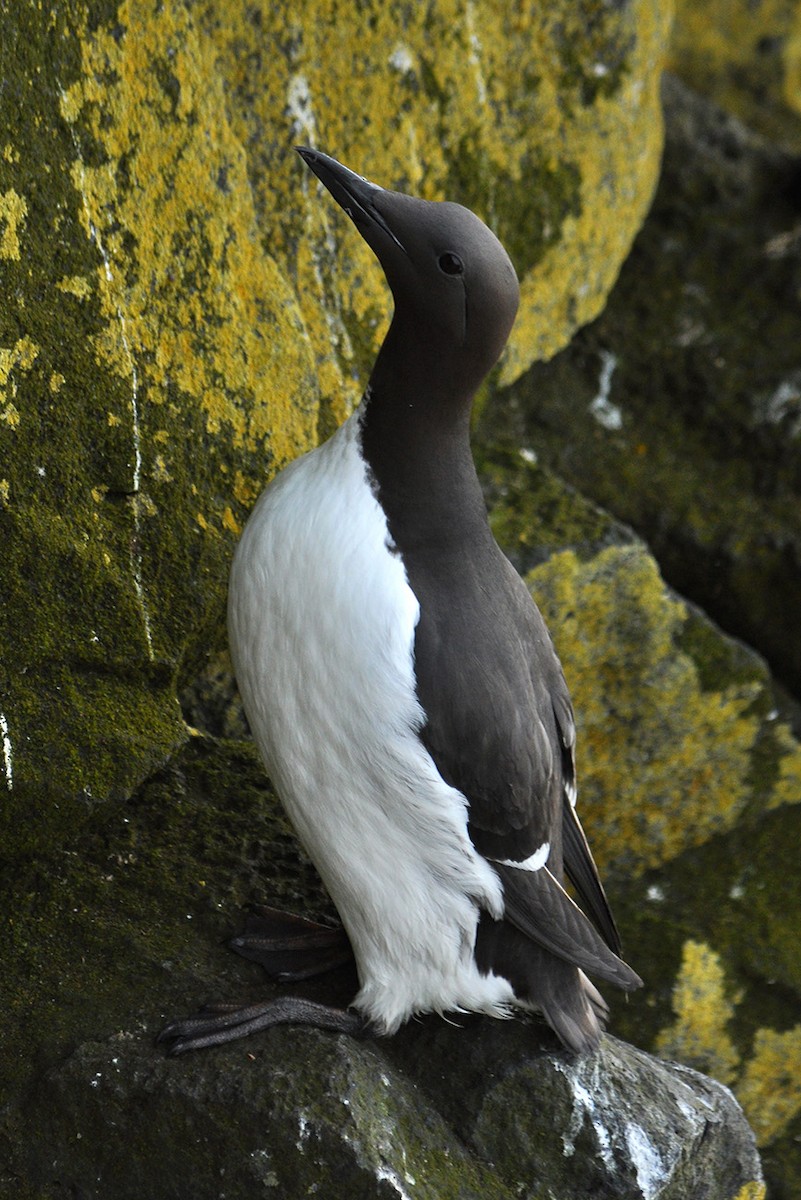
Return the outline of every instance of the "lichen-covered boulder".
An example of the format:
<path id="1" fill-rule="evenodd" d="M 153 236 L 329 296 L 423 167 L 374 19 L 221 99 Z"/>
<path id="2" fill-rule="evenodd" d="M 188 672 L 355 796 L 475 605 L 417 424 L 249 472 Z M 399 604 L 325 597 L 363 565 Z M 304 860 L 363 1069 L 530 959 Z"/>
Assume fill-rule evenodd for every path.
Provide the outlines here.
<path id="1" fill-rule="evenodd" d="M 125 1195 L 133 1172 L 112 1173 L 126 1135 L 139 1161 L 160 1161 L 164 1177 L 208 1178 L 209 1163 L 223 1163 L 233 1196 L 263 1178 L 320 1180 L 342 1170 L 359 1195 L 371 1196 L 396 1179 L 408 1195 L 439 1196 L 444 1177 L 454 1180 L 454 1195 L 548 1194 L 572 1196 L 591 1186 L 622 1196 L 683 1197 L 709 1178 L 709 1194 L 758 1200 L 763 1194 L 753 1144 L 737 1109 L 715 1085 L 665 1069 L 613 1042 L 583 1066 L 538 1049 L 552 1037 L 540 1026 L 478 1022 L 458 1032 L 438 1020 L 410 1028 L 375 1051 L 283 1032 L 166 1064 L 151 1039 L 163 1021 L 204 1001 L 264 995 L 261 973 L 223 948 L 247 901 L 267 901 L 314 915 L 333 915 L 314 872 L 299 851 L 251 746 L 197 735 L 103 828 L 87 829 L 70 856 L 27 873 L 12 920 L 0 930 L 0 955 L 8 966 L 0 987 L 8 1021 L 0 1062 L 0 1089 L 10 1098 L 0 1118 L 0 1155 L 17 1190 L 25 1179 L 47 1197 L 56 1177 L 92 1191 L 99 1174 L 108 1200 Z M 742 812 L 767 806 L 800 757 L 787 732 L 766 711 L 769 681 L 763 665 L 666 592 L 644 548 L 630 533 L 519 454 L 493 452 L 484 468 L 494 524 L 521 565 L 530 565 L 532 527 L 515 522 L 519 495 L 554 523 L 557 541 L 568 529 L 580 552 L 555 552 L 532 571 L 530 581 L 556 632 L 564 624 L 562 653 L 581 717 L 582 817 L 592 833 L 632 962 L 645 974 L 647 987 L 613 1012 L 612 1029 L 685 1058 L 688 1036 L 677 1022 L 705 1011 L 716 1031 L 728 1019 L 723 985 L 693 1008 L 673 995 L 686 931 L 702 928 L 711 945 L 722 946 L 728 911 L 716 903 L 742 874 L 738 861 L 706 874 L 691 859 L 719 842 L 718 828 L 742 838 Z M 671 742 L 706 701 L 713 713 L 706 746 L 684 748 L 682 787 L 709 786 L 703 752 L 713 757 L 733 793 L 733 807 L 712 788 L 707 821 L 682 827 L 683 791 L 669 789 Z M 320 980 L 316 998 L 348 1002 L 356 984 L 349 977 Z M 644 1096 L 673 1096 L 652 1125 L 633 1127 Z M 631 764 L 641 762 L 661 804 L 661 826 Z M 765 1062 L 740 1042 L 726 1060 L 737 1084 L 742 1060 Z M 759 743 L 782 770 L 756 779 Z M 707 926 L 687 901 L 701 879 Z M 639 679 L 645 693 L 665 700 L 633 710 Z M 301 1115 L 308 1122 L 313 1103 L 320 1123 L 304 1142 Z M 673 857 L 667 867 L 648 869 L 655 852 Z M 781 933 L 790 964 L 792 920 Z M 84 1130 L 107 1129 L 108 1133 L 91 1145 Z M 664 711 L 667 735 L 660 755 L 657 744 Z M 606 644 L 605 666 L 598 658 L 597 641 Z M 299 1141 L 304 1163 L 292 1166 Z M 548 606 L 563 604 L 559 623 Z"/>
<path id="2" fill-rule="evenodd" d="M 608 549 L 582 565 L 570 550 L 531 572 L 531 585 L 551 623 L 577 709 L 582 817 L 594 849 L 607 873 L 625 935 L 627 956 L 648 981 L 648 1005 L 634 1013 L 615 999 L 614 1014 L 630 1037 L 665 1054 L 707 1072 L 733 1087 L 765 1148 L 774 1145 L 768 1168 L 788 1184 L 799 1176 L 791 1151 L 801 1115 L 799 1013 L 801 1002 L 801 958 L 797 949 L 801 896 L 794 865 L 801 832 L 801 748 L 776 710 L 769 675 L 757 657 L 719 635 L 704 617 L 665 591 L 651 559 L 637 547 Z"/>
<path id="3" fill-rule="evenodd" d="M 124 797 L 187 737 L 176 695 L 221 640 L 225 582 L 233 543 L 257 493 L 276 469 L 313 444 L 353 403 L 386 323 L 389 294 L 368 249 L 320 199 L 292 153 L 294 141 L 314 141 L 388 185 L 463 201 L 487 216 L 510 246 L 523 281 L 522 314 L 503 370 L 510 379 L 540 353 L 552 352 L 601 306 L 651 197 L 662 143 L 656 70 L 666 39 L 667 6 L 655 0 L 630 0 L 601 10 L 593 3 L 457 6 L 442 0 L 432 6 L 241 3 L 147 5 L 140 0 L 48 5 L 23 0 L 0 11 L 0 534 L 5 598 L 0 610 L 1 849 L 6 858 L 59 846 L 109 799 Z"/>
<path id="4" fill-rule="evenodd" d="M 195 671 L 208 644 L 219 641 L 229 550 L 260 479 L 314 442 L 317 395 L 311 352 L 293 292 L 261 238 L 241 146 L 231 129 L 212 46 L 175 7 L 171 34 L 147 6 L 23 5 L 4 6 L 0 18 L 3 70 L 0 235 L 0 518 L 4 599 L 1 612 L 3 765 L 2 852 L 6 858 L 59 846 L 106 800 L 124 797 L 187 737 L 176 694 L 179 680 Z"/>
<path id="5" fill-rule="evenodd" d="M 206 1054 L 178 1062 L 154 1057 L 152 1046 L 129 1033 L 82 1046 L 40 1081 L 27 1098 L 24 1115 L 37 1133 L 15 1164 L 25 1182 L 43 1190 L 71 1188 L 89 1200 L 161 1198 L 206 1194 L 215 1179 L 229 1200 L 249 1200 L 255 1193 L 272 1189 L 285 1200 L 321 1193 L 372 1200 L 391 1195 L 413 1200 L 503 1200 L 521 1197 L 573 1200 L 578 1195 L 616 1196 L 623 1200 L 682 1200 L 695 1195 L 714 1200 L 761 1200 L 765 1192 L 753 1135 L 729 1091 L 690 1070 L 664 1063 L 608 1038 L 597 1054 L 577 1063 L 541 1043 L 549 1037 L 535 1026 L 485 1022 L 468 1030 L 411 1027 L 388 1044 L 366 1044 L 309 1030 L 276 1030 L 246 1051 Z"/>
<path id="6" fill-rule="evenodd" d="M 801 830 L 801 759 L 763 664 L 743 646 L 722 637 L 698 611 L 664 592 L 647 559 L 634 548 L 588 554 L 559 554 L 536 570 L 531 583 L 547 614 L 571 685 L 578 715 L 583 820 L 611 879 L 629 958 L 649 982 L 647 1009 L 617 1008 L 618 1028 L 628 1036 L 712 1074 L 733 1086 L 758 1134 L 773 1195 L 792 1198 L 799 1190 L 801 959 L 798 952 L 801 895 L 795 863 Z M 577 335 L 569 349 L 533 371 L 483 412 L 477 438 L 535 451 L 540 466 L 549 465 L 649 540 L 667 580 L 768 656 L 776 672 L 797 698 L 801 684 L 801 659 L 795 629 L 801 588 L 801 528 L 798 503 L 801 330 L 794 296 L 799 276 L 796 163 L 675 82 L 667 80 L 665 166 L 655 203 L 602 317 Z M 520 527 L 503 515 L 497 525 L 519 540 Z M 621 868 L 628 882 L 618 895 L 614 875 Z"/>
<path id="7" fill-rule="evenodd" d="M 797 0 L 709 0 L 701 6 L 693 0 L 677 0 L 673 31 L 667 65 L 698 92 L 709 97 L 757 131 L 795 151 L 801 149 L 801 6 Z"/>
<path id="8" fill-rule="evenodd" d="M 510 558 L 521 569 L 548 624 L 565 671 L 576 713 L 582 820 L 595 851 L 607 869 L 631 880 L 774 810 L 801 803 L 801 748 L 786 717 L 780 715 L 770 672 L 760 656 L 716 627 L 702 612 L 673 593 L 662 580 L 655 559 L 634 532 L 555 479 L 546 468 L 531 462 L 528 450 L 497 449 L 480 454 L 493 529 Z M 480 430 L 483 436 L 491 422 L 488 415 Z"/>
<path id="9" fill-rule="evenodd" d="M 721 625 L 765 654 L 782 683 L 798 694 L 801 689 L 801 642 L 793 636 L 801 587 L 801 508 L 797 502 L 801 467 L 801 318 L 796 301 L 800 268 L 798 161 L 768 144 L 672 79 L 665 88 L 667 135 L 663 173 L 655 202 L 602 316 L 550 363 L 536 365 L 502 402 L 487 408 L 483 436 L 535 447 L 542 461 L 648 540 L 669 583 L 708 611 Z"/>

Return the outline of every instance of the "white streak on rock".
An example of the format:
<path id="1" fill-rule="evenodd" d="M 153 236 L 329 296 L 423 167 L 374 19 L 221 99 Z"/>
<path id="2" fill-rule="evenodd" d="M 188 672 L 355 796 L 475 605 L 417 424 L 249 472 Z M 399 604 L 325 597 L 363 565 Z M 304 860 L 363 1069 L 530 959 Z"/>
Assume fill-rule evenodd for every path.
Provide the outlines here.
<path id="1" fill-rule="evenodd" d="M 642 1200 L 656 1200 L 669 1177 L 674 1165 L 665 1163 L 660 1152 L 623 1097 L 609 1094 L 602 1055 L 573 1063 L 556 1060 L 554 1064 L 567 1080 L 573 1097 L 573 1108 L 569 1129 L 562 1133 L 564 1155 L 573 1156 L 577 1139 L 587 1122 L 591 1126 L 596 1140 L 597 1154 L 611 1176 L 615 1175 L 623 1162 L 629 1162 L 635 1171 Z"/>
<path id="2" fill-rule="evenodd" d="M 787 421 L 789 437 L 795 439 L 801 432 L 801 373 L 795 373 L 791 378 L 781 381 L 764 403 L 760 415 L 765 423 L 776 425 Z"/>
<path id="3" fill-rule="evenodd" d="M 575 1151 L 575 1142 L 586 1120 L 590 1122 L 596 1137 L 599 1155 L 607 1168 L 612 1169 L 615 1164 L 610 1134 L 600 1116 L 594 1097 L 601 1093 L 602 1083 L 597 1058 L 591 1066 L 591 1078 L 585 1081 L 579 1078 L 580 1069 L 570 1063 L 554 1060 L 554 1066 L 567 1078 L 573 1097 L 573 1110 L 569 1129 L 562 1133 L 564 1155 L 569 1158 Z"/>
<path id="4" fill-rule="evenodd" d="M 296 1143 L 297 1149 L 302 1152 L 307 1141 L 310 1135 L 310 1130 L 308 1117 L 305 1111 L 301 1109 L 298 1115 L 299 1133 L 299 1137 Z"/>
<path id="5" fill-rule="evenodd" d="M 4 714 L 0 711 L 0 734 L 2 737 L 2 751 L 4 771 L 6 779 L 6 785 L 9 791 L 13 789 L 13 751 L 9 733 L 9 729 L 7 720 Z"/>
<path id="6" fill-rule="evenodd" d="M 469 0 L 465 13 L 466 26 L 470 42 L 469 63 L 472 68 L 474 77 L 478 102 L 482 105 L 487 104 L 487 90 L 481 60 L 481 43 L 476 28 L 475 4 Z"/>
<path id="7" fill-rule="evenodd" d="M 641 1126 L 633 1123 L 627 1123 L 625 1129 L 626 1143 L 631 1161 L 635 1169 L 638 1185 L 645 1200 L 651 1200 L 659 1195 L 663 1184 L 667 1181 L 668 1173 L 657 1149 Z"/>
<path id="8" fill-rule="evenodd" d="M 408 47 L 402 43 L 398 43 L 393 50 L 390 56 L 389 61 L 389 66 L 402 74 L 412 73 L 414 71 L 415 63 L 414 57 Z"/>
<path id="9" fill-rule="evenodd" d="M 618 361 L 617 357 L 610 351 L 604 350 L 600 352 L 601 368 L 598 393 L 590 404 L 589 411 L 596 421 L 609 431 L 619 430 L 622 426 L 622 415 L 620 409 L 610 402 L 611 380 Z"/>
<path id="10" fill-rule="evenodd" d="M 286 112 L 292 123 L 292 129 L 293 137 L 304 140 L 314 147 L 317 138 L 316 123 L 308 80 L 305 75 L 299 72 L 295 74 L 290 78 L 287 89 Z"/>
<path id="11" fill-rule="evenodd" d="M 396 1172 L 384 1164 L 376 1169 L 376 1178 L 379 1182 L 383 1181 L 387 1181 L 396 1191 L 401 1200 L 411 1200 L 408 1193 L 405 1191 L 400 1178 Z"/>

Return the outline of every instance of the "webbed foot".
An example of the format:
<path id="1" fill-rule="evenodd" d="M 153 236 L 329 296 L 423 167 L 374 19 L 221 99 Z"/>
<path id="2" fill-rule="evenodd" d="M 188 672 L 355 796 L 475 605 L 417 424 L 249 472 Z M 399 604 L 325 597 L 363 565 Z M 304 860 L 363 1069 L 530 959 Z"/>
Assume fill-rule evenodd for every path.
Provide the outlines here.
<path id="1" fill-rule="evenodd" d="M 371 1036 L 370 1021 L 354 1011 L 338 1009 L 298 997 L 280 997 L 268 1001 L 244 1006 L 224 1005 L 208 1006 L 192 1017 L 170 1021 L 157 1036 L 157 1043 L 168 1045 L 167 1053 L 171 1056 L 228 1042 L 280 1024 L 301 1024 L 358 1037 Z"/>
<path id="2" fill-rule="evenodd" d="M 369 1036 L 369 1022 L 353 1010 L 330 1006 L 303 997 L 278 997 L 266 1001 L 247 1004 L 218 1004 L 206 1006 L 192 1016 L 170 1021 L 158 1035 L 157 1042 L 166 1045 L 168 1054 L 174 1055 L 231 1041 L 279 1024 L 302 1024 L 355 1036 Z M 269 907 L 257 907 L 247 916 L 243 933 L 231 940 L 228 946 L 244 957 L 256 962 L 274 979 L 281 981 L 305 980 L 355 962 L 349 939 L 342 927 L 331 927 Z"/>

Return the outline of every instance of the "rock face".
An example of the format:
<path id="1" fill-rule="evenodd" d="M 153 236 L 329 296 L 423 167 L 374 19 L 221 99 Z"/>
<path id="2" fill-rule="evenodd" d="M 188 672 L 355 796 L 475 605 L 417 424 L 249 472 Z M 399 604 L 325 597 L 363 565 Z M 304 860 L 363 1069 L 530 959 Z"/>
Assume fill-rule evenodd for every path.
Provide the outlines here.
<path id="1" fill-rule="evenodd" d="M 654 205 L 602 317 L 586 329 L 553 362 L 535 367 L 513 390 L 509 404 L 493 407 L 487 436 L 500 435 L 508 417 L 507 435 L 536 448 L 542 460 L 648 539 L 670 584 L 702 605 L 722 626 L 762 651 L 788 688 L 801 693 L 801 643 L 789 633 L 796 621 L 801 582 L 801 324 L 797 301 L 801 264 L 798 224 L 801 199 L 797 162 L 670 79 L 665 89 L 668 126 L 663 174 Z"/>
<path id="2" fill-rule="evenodd" d="M 753 1136 L 729 1091 L 688 1069 L 661 1062 L 608 1037 L 597 1054 L 578 1063 L 537 1044 L 548 1036 L 539 1028 L 483 1022 L 468 1030 L 433 1028 L 428 1022 L 407 1030 L 384 1048 L 305 1030 L 278 1030 L 247 1051 L 212 1053 L 177 1062 L 155 1056 L 151 1044 L 129 1035 L 84 1045 L 40 1081 L 25 1103 L 24 1116 L 39 1133 L 22 1164 L 36 1187 L 49 1189 L 66 1180 L 88 1200 L 207 1195 L 212 1179 L 228 1200 L 247 1200 L 263 1191 L 291 1200 L 317 1193 L 370 1199 L 392 1195 L 414 1200 L 510 1200 L 517 1196 L 572 1200 L 579 1195 L 599 1195 L 630 1200 L 684 1200 L 691 1195 L 721 1200 L 759 1196 L 761 1175 Z M 149 1146 L 149 1165 L 138 1156 L 141 1145 Z"/>
<path id="3" fill-rule="evenodd" d="M 328 429 L 358 395 L 357 375 L 373 355 L 386 323 L 388 292 L 366 246 L 331 221 L 293 155 L 293 142 L 314 140 L 389 185 L 462 199 L 490 217 L 514 248 L 523 281 L 522 314 L 505 369 L 511 379 L 540 353 L 553 350 L 601 306 L 651 197 L 662 139 L 655 66 L 664 46 L 666 13 L 655 0 L 629 0 L 598 16 L 595 5 L 519 6 L 514 15 L 434 7 L 377 4 L 357 10 L 223 2 L 156 6 L 131 2 L 40 6 L 26 0 L 0 13 L 3 75 L 0 169 L 0 518 L 5 570 L 17 585 L 2 612 L 3 852 L 7 856 L 57 847 L 100 806 L 128 795 L 185 737 L 175 686 L 192 680 L 210 644 L 220 644 L 225 582 L 233 542 L 256 495 L 274 471 L 317 440 L 321 399 Z"/>
<path id="4" fill-rule="evenodd" d="M 60 846 L 100 806 L 119 801 L 187 737 L 176 695 L 176 675 L 194 671 L 208 641 L 218 639 L 230 543 L 244 511 L 252 479 L 312 444 L 316 403 L 311 354 L 292 292 L 261 244 L 241 150 L 226 122 L 220 81 L 212 75 L 177 101 L 168 61 L 182 74 L 200 51 L 190 30 L 179 51 L 131 11 L 90 17 L 81 3 L 49 11 L 23 3 L 0 15 L 4 78 L 2 163 L 0 352 L 3 570 L 14 585 L 2 611 L 5 791 L 2 819 L 4 856 Z"/>
<path id="5" fill-rule="evenodd" d="M 495 530 L 547 612 L 573 688 L 580 722 L 582 807 L 634 963 L 649 989 L 613 1013 L 613 1030 L 730 1080 L 766 1148 L 777 1200 L 791 1197 L 798 1164 L 798 848 L 801 751 L 776 709 L 766 665 L 666 588 L 627 508 L 608 512 L 555 477 L 593 436 L 574 482 L 590 491 L 621 410 L 622 349 L 614 342 L 575 342 L 589 368 L 589 426 L 575 403 L 552 418 L 570 451 L 559 456 L 547 422 L 500 425 L 499 412 L 518 413 L 545 357 L 561 389 L 569 337 L 602 309 L 652 196 L 661 146 L 658 76 L 670 7 L 658 0 L 505 5 L 272 3 L 21 2 L 0 7 L 0 563 L 6 585 L 0 612 L 0 1004 L 0 1194 L 33 1200 L 64 1196 L 305 1195 L 334 1187 L 355 1197 L 698 1196 L 760 1200 L 760 1164 L 744 1118 L 725 1088 L 609 1039 L 595 1059 L 571 1065 L 537 1025 L 425 1022 L 376 1047 L 293 1030 L 176 1063 L 162 1060 L 151 1040 L 162 1021 L 202 1000 L 262 990 L 257 971 L 221 948 L 249 901 L 271 901 L 314 916 L 334 916 L 245 740 L 224 657 L 223 602 L 232 547 L 256 495 L 274 471 L 331 430 L 354 402 L 387 322 L 388 294 L 366 247 L 315 195 L 290 146 L 310 140 L 390 186 L 464 201 L 487 218 L 511 251 L 522 280 L 521 318 L 498 376 L 482 398 L 482 469 Z M 635 260 L 646 284 L 628 304 L 658 362 L 664 322 L 645 302 L 687 282 L 683 221 L 697 233 L 706 196 L 732 199 L 731 236 L 714 261 L 728 264 L 764 180 L 788 183 L 757 226 L 771 273 L 792 296 L 797 262 L 789 159 L 725 128 L 720 169 L 695 171 L 688 147 L 712 144 L 694 101 L 672 103 L 668 164 L 683 204 L 655 252 Z M 717 423 L 762 447 L 757 485 L 746 470 L 715 476 L 714 496 L 742 482 L 743 530 L 770 519 L 762 574 L 778 609 L 795 585 L 795 510 L 771 506 L 795 470 L 795 320 L 789 304 L 762 357 L 776 362 L 763 391 L 748 391 L 749 424 L 706 412 L 702 441 Z M 722 350 L 703 296 L 687 291 L 677 337 L 706 381 L 746 338 L 746 301 Z M 606 462 L 615 494 L 658 447 L 657 514 L 678 475 L 662 417 L 653 438 Z M 726 542 L 726 566 L 750 637 L 771 629 L 765 590 L 730 567 L 743 547 Z M 638 526 L 664 555 L 669 579 L 675 564 L 656 524 Z M 706 547 L 710 522 L 697 520 L 681 546 Z M 638 368 L 630 383 L 650 399 L 649 376 Z"/>
<path id="6" fill-rule="evenodd" d="M 730 1082 L 757 1130 L 773 1196 L 794 1197 L 800 1184 L 801 959 L 797 951 L 801 900 L 793 854 L 801 829 L 801 758 L 790 726 L 797 722 L 801 667 L 795 629 L 801 584 L 799 405 L 795 379 L 801 369 L 797 162 L 673 80 L 666 81 L 666 148 L 662 180 L 652 208 L 602 316 L 548 364 L 539 364 L 482 414 L 476 440 L 507 447 L 507 464 L 521 446 L 542 475 L 553 469 L 649 542 L 669 583 L 764 653 L 794 699 L 778 701 L 763 661 L 713 627 L 698 609 L 662 592 L 646 556 L 636 549 L 603 551 L 569 534 L 578 554 L 554 554 L 531 575 L 532 587 L 551 624 L 578 710 L 583 820 L 608 869 L 622 869 L 629 884 L 618 901 L 629 957 L 649 979 L 649 1011 L 615 1013 L 619 1031 Z M 497 525 L 523 566 L 535 566 L 534 538 L 506 515 L 522 489 L 507 478 Z"/>
<path id="7" fill-rule="evenodd" d="M 560 1052 L 544 1024 L 472 1020 L 461 1030 L 435 1019 L 413 1024 L 385 1043 L 358 1043 L 305 1030 L 285 1030 L 205 1054 L 167 1061 L 152 1040 L 163 1020 L 204 1000 L 264 995 L 260 971 L 223 948 L 222 939 L 238 927 L 243 901 L 260 897 L 319 917 L 331 912 L 314 873 L 299 851 L 250 748 L 195 736 L 107 827 L 76 842 L 77 853 L 38 871 L 35 889 L 4 930 L 2 1000 L 9 1019 L 0 1060 L 0 1194 L 34 1200 L 57 1196 L 67 1187 L 86 1197 L 151 1196 L 156 1200 L 206 1193 L 215 1180 L 230 1198 L 272 1186 L 289 1200 L 317 1187 L 360 1197 L 567 1197 L 598 1192 L 625 1197 L 681 1197 L 692 1195 L 758 1200 L 763 1194 L 754 1138 L 729 1092 L 706 1078 L 659 1061 L 609 1037 L 596 1057 L 575 1063 Z M 346 1003 L 356 986 L 346 970 L 319 982 L 312 996 Z"/>
<path id="8" fill-rule="evenodd" d="M 741 0 L 710 0 L 702 7 L 689 0 L 677 0 L 672 42 L 667 64 L 696 91 L 713 99 L 715 103 L 742 120 L 754 130 L 796 152 L 801 148 L 801 7 L 797 0 L 762 0 L 758 3 L 748 3 Z"/>
<path id="9" fill-rule="evenodd" d="M 206 998 L 229 999 L 262 992 L 257 971 L 218 945 L 237 927 L 241 903 L 256 898 L 325 916 L 326 899 L 310 867 L 301 856 L 250 748 L 195 735 L 167 768 L 147 782 L 114 822 L 75 843 L 76 853 L 56 864 L 39 864 L 34 888 L 5 931 L 5 1010 L 11 1014 L 0 1065 L 8 1103 L 0 1119 L 0 1160 L 10 1164 L 1 1179 L 13 1195 L 52 1196 L 66 1183 L 89 1196 L 142 1195 L 142 1163 L 159 1163 L 154 1197 L 180 1196 L 224 1172 L 226 1195 L 247 1195 L 272 1183 L 289 1197 L 345 1179 L 352 1195 L 488 1196 L 600 1194 L 655 1197 L 705 1195 L 757 1200 L 764 1194 L 753 1138 L 729 1093 L 699 1075 L 666 1065 L 609 1038 L 597 1057 L 575 1064 L 556 1051 L 542 1026 L 477 1022 L 460 1031 L 433 1020 L 373 1047 L 295 1030 L 176 1062 L 163 1060 L 151 1040 L 162 1021 Z M 522 462 L 526 496 L 555 504 L 587 555 L 586 573 L 557 554 L 534 574 L 560 588 L 577 612 L 604 614 L 603 589 L 591 600 L 611 556 L 652 578 L 651 623 L 688 621 L 659 583 L 645 551 L 626 532 L 577 497 L 558 493 L 556 482 Z M 648 901 L 636 861 L 625 884 L 613 856 L 627 853 L 625 830 L 603 846 L 614 907 L 624 904 L 624 928 L 636 962 L 648 963 L 648 995 L 632 999 L 632 1028 L 645 1031 L 670 1004 L 671 950 L 680 934 L 673 911 Z M 626 609 L 632 624 L 616 636 L 627 650 L 623 669 L 638 676 L 652 668 L 641 597 Z M 664 651 L 660 674 L 693 674 L 692 659 L 677 645 Z M 713 1027 L 728 1016 L 721 988 L 689 1009 L 691 1023 L 710 1000 Z M 632 736 L 626 711 L 609 729 L 619 748 Z M 354 991 L 352 980 L 320 981 L 320 989 L 338 988 L 345 1003 Z M 658 710 L 645 721 L 635 756 L 660 718 Z M 603 830 L 596 801 L 588 800 L 584 816 Z M 504 486 L 509 499 L 520 482 L 508 463 Z M 724 724 L 716 749 L 722 758 L 728 730 Z M 653 956 L 660 938 L 670 953 Z"/>

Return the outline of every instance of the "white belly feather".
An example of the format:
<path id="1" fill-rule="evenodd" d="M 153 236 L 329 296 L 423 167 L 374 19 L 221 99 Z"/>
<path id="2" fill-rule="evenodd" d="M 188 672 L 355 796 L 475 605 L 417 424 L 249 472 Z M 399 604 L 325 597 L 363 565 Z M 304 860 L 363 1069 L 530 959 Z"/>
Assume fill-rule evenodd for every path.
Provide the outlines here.
<path id="1" fill-rule="evenodd" d="M 443 780 L 416 734 L 425 719 L 415 694 L 413 647 L 419 608 L 400 557 L 392 551 L 385 517 L 370 487 L 359 450 L 357 413 L 327 443 L 287 468 L 264 493 L 253 511 L 235 556 L 229 593 L 229 634 L 236 675 L 250 723 L 267 768 L 301 840 L 318 869 L 344 922 L 355 952 L 362 986 L 354 1004 L 385 1032 L 392 1032 L 415 1011 L 469 1009 L 504 1015 L 514 995 L 505 979 L 478 974 L 472 955 L 480 906 L 498 918 L 504 908 L 497 874 L 474 849 L 468 837 L 465 798 Z"/>

